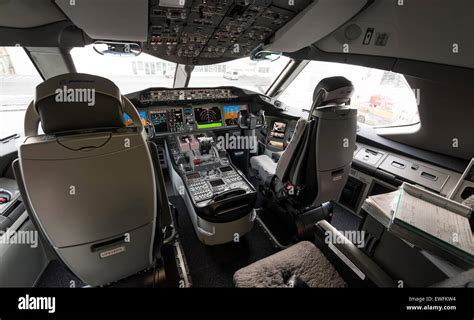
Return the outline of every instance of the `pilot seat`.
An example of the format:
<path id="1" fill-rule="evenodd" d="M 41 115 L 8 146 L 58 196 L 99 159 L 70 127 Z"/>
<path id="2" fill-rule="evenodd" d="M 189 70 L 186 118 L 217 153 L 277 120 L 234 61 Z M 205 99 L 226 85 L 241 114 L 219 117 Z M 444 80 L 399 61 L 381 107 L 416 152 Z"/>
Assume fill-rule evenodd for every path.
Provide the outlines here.
<path id="1" fill-rule="evenodd" d="M 37 86 L 35 99 L 28 107 L 25 118 L 25 138 L 19 149 L 19 158 L 13 166 L 30 218 L 57 257 L 81 280 L 91 286 L 107 285 L 146 270 L 151 270 L 154 284 L 164 277 L 160 254 L 163 237 L 160 225 L 160 217 L 168 204 L 160 195 L 163 184 L 162 178 L 153 160 L 152 147 L 147 141 L 144 128 L 137 111 L 128 99 L 121 94 L 117 86 L 109 80 L 88 74 L 70 73 L 51 78 Z M 125 126 L 124 113 L 128 114 L 133 121 L 133 126 Z M 45 134 L 38 134 L 39 122 Z"/>
<path id="2" fill-rule="evenodd" d="M 313 234 L 311 230 L 316 222 L 322 219 L 327 219 L 331 216 L 332 207 L 329 201 L 337 200 L 347 180 L 352 161 L 356 138 L 357 116 L 357 111 L 348 106 L 354 90 L 353 84 L 347 79 L 343 77 L 330 77 L 321 80 L 314 90 L 312 105 L 307 119 L 300 119 L 296 126 L 292 139 L 278 161 L 274 162 L 272 158 L 265 154 L 252 157 L 250 163 L 253 172 L 260 182 L 262 193 L 265 195 L 263 209 L 278 213 L 285 221 L 294 226 L 294 231 L 300 239 Z"/>

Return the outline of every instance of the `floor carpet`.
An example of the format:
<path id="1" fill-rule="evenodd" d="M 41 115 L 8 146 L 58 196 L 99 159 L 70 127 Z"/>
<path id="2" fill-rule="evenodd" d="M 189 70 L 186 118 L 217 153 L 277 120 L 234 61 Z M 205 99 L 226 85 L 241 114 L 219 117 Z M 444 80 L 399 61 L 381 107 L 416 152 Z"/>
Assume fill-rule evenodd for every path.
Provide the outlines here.
<path id="1" fill-rule="evenodd" d="M 271 255 L 279 250 L 266 235 L 258 224 L 246 235 L 242 237 L 238 243 L 231 243 L 214 246 L 207 246 L 201 243 L 197 237 L 190 218 L 187 212 L 185 204 L 181 197 L 173 196 L 169 199 L 177 209 L 179 217 L 179 224 L 178 228 L 179 236 L 188 265 L 192 282 L 194 287 L 233 287 L 233 274 L 239 269 L 265 257 Z"/>

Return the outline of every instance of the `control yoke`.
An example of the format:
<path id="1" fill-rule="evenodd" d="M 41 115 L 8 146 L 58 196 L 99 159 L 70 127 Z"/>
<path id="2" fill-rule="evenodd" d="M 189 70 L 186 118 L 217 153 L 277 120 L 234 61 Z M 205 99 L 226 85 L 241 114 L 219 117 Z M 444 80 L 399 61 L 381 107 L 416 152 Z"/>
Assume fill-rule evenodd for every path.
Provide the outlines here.
<path id="1" fill-rule="evenodd" d="M 260 110 L 257 114 L 257 115 L 250 113 L 244 115 L 240 112 L 239 111 L 238 120 L 238 124 L 241 129 L 250 130 L 259 129 L 265 127 L 266 127 L 265 115 L 263 110 Z"/>

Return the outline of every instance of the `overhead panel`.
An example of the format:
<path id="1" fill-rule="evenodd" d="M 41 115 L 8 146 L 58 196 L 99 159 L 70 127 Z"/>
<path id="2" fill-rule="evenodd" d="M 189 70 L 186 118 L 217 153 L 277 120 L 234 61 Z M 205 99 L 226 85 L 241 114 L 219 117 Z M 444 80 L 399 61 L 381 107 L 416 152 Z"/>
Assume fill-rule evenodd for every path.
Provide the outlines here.
<path id="1" fill-rule="evenodd" d="M 369 1 L 365 0 L 316 0 L 308 8 L 299 14 L 287 24 L 276 32 L 273 41 L 265 48 L 269 50 L 285 52 L 295 52 L 310 45 L 328 35 L 353 17 L 363 9 L 367 5 Z"/>
<path id="2" fill-rule="evenodd" d="M 150 0 L 150 20 L 148 42 L 144 44 L 144 51 L 168 60 L 186 64 L 199 64 L 214 63 L 248 56 L 258 46 L 267 42 L 275 33 L 279 29 L 310 4 L 311 0 L 284 1 L 258 0 L 186 0 L 164 0 Z"/>

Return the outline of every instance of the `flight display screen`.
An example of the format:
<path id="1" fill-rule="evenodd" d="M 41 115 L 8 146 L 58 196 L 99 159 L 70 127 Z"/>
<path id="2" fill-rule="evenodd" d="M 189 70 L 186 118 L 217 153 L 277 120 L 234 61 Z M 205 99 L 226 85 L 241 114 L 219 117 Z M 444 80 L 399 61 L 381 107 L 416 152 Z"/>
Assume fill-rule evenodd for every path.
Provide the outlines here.
<path id="1" fill-rule="evenodd" d="M 224 120 L 227 126 L 228 125 L 237 125 L 238 116 L 240 111 L 241 107 L 240 105 L 224 105 L 223 108 L 224 116 Z"/>
<path id="2" fill-rule="evenodd" d="M 273 125 L 273 129 L 271 132 L 271 136 L 275 138 L 282 139 L 283 139 L 285 135 L 286 129 L 287 124 L 283 122 L 279 122 L 275 121 Z"/>
<path id="3" fill-rule="evenodd" d="M 222 127 L 222 118 L 221 111 L 219 107 L 206 107 L 204 108 L 198 107 L 194 109 L 195 119 L 197 124 L 197 128 L 202 129 L 218 127 Z"/>
<path id="4" fill-rule="evenodd" d="M 144 126 L 146 126 L 147 114 L 147 112 L 145 111 L 138 111 L 140 118 L 141 119 Z M 124 118 L 126 127 L 127 126 L 129 126 L 133 124 L 133 120 L 131 118 L 128 114 L 124 113 Z"/>
<path id="5" fill-rule="evenodd" d="M 167 116 L 167 112 L 168 111 L 164 110 L 162 111 L 154 112 L 150 112 L 150 119 L 154 126 L 156 132 L 164 132 L 168 131 L 168 127 L 167 122 L 168 121 Z"/>

